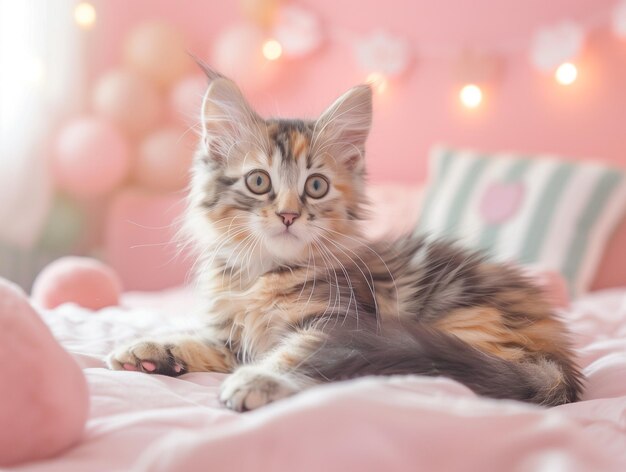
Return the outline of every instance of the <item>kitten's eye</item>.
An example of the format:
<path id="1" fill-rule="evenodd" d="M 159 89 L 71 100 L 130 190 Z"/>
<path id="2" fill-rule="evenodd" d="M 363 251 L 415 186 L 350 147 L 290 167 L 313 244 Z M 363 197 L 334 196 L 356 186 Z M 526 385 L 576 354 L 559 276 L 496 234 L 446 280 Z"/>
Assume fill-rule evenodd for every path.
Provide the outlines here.
<path id="1" fill-rule="evenodd" d="M 305 184 L 305 190 L 308 195 L 313 198 L 318 199 L 324 197 L 328 193 L 329 189 L 329 183 L 325 176 L 318 174 L 313 175 L 309 176 Z"/>
<path id="2" fill-rule="evenodd" d="M 261 170 L 252 170 L 246 177 L 245 181 L 248 188 L 252 193 L 259 195 L 267 193 L 271 190 L 271 180 L 269 175 L 265 171 Z"/>

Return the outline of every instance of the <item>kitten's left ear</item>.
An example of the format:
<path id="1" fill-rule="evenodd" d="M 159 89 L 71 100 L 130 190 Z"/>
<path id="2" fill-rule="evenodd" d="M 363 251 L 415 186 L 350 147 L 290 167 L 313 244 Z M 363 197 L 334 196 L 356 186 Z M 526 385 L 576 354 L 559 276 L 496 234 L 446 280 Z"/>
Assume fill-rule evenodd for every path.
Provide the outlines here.
<path id="1" fill-rule="evenodd" d="M 362 169 L 363 165 L 363 159 L 365 147 L 365 143 L 371 127 L 372 117 L 372 92 L 369 85 L 361 85 L 352 88 L 335 101 L 318 119 L 315 128 L 316 132 L 322 139 L 315 139 L 325 146 L 330 145 L 335 158 L 341 159 L 350 170 Z"/>

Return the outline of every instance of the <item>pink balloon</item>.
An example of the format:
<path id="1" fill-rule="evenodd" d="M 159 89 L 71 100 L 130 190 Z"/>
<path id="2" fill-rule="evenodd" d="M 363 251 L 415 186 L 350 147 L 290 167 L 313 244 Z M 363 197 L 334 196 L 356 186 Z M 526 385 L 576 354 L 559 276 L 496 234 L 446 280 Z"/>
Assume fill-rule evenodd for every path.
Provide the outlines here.
<path id="1" fill-rule="evenodd" d="M 208 80 L 205 75 L 197 74 L 185 77 L 176 84 L 172 90 L 169 97 L 172 114 L 176 117 L 182 117 L 183 120 L 191 125 L 198 123 L 200 119 L 202 100 L 208 86 Z"/>
<path id="2" fill-rule="evenodd" d="M 147 188 L 163 191 L 174 191 L 183 188 L 188 182 L 189 172 L 197 139 L 194 131 L 175 127 L 167 127 L 159 130 L 148 136 L 142 143 L 140 147 L 134 174 L 137 181 Z"/>
<path id="3" fill-rule="evenodd" d="M 109 192 L 125 179 L 130 169 L 128 144 L 116 128 L 106 120 L 92 117 L 84 117 L 71 122 L 61 131 L 56 143 L 56 151 L 53 157 L 52 168 L 57 184 L 60 189 L 73 196 L 81 198 L 93 197 Z"/>
<path id="4" fill-rule="evenodd" d="M 46 309 L 52 309 L 62 304 L 71 302 L 92 310 L 97 310 L 105 307 L 118 305 L 121 291 L 121 283 L 115 271 L 103 263 L 95 259 L 80 257 L 63 257 L 53 262 L 41 271 L 34 283 L 32 291 L 32 300 Z"/>
<path id="5" fill-rule="evenodd" d="M 81 440 L 89 411 L 89 394 L 86 380 L 81 369 L 72 356 L 60 346 L 40 317 L 32 307 L 23 291 L 9 282 L 0 278 L 0 343 L 5 354 L 0 365 L 0 376 L 3 380 L 0 407 L 0 467 L 15 465 L 21 462 L 40 460 L 59 454 Z"/>
<path id="6" fill-rule="evenodd" d="M 162 97 L 154 84 L 137 73 L 120 69 L 105 74 L 96 84 L 93 96 L 93 105 L 96 112 L 109 119 L 126 132 L 133 135 L 141 135 L 155 126 L 163 117 L 163 108 Z"/>
<path id="7" fill-rule="evenodd" d="M 232 78 L 245 90 L 251 92 L 260 90 L 270 84 L 276 74 L 277 68 L 277 61 L 269 61 L 263 55 L 263 44 L 268 38 L 264 30 L 257 26 L 245 23 L 241 23 L 230 27 L 221 33 L 216 40 L 212 53 L 214 64 L 219 71 Z"/>
<path id="8" fill-rule="evenodd" d="M 124 47 L 125 57 L 129 65 L 162 86 L 169 86 L 182 76 L 191 67 L 191 60 L 187 52 L 187 46 L 184 38 L 180 32 L 165 22 L 149 22 L 136 27 L 129 36 Z"/>

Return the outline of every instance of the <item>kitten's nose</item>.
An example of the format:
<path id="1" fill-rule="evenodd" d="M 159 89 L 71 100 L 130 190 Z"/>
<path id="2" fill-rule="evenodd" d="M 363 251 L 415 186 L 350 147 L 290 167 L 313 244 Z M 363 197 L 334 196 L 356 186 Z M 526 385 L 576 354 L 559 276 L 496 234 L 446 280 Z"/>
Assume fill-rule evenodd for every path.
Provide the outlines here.
<path id="1" fill-rule="evenodd" d="M 292 212 L 281 212 L 276 214 L 282 218 L 283 223 L 288 227 L 293 224 L 293 223 L 300 215 L 300 213 Z"/>

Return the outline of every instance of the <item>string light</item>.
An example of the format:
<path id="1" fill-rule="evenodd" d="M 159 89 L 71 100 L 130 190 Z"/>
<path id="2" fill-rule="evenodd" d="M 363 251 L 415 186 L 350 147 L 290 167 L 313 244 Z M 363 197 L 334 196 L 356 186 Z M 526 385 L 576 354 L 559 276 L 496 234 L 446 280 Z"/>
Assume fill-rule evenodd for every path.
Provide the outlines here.
<path id="1" fill-rule="evenodd" d="M 279 59 L 282 55 L 282 46 L 277 40 L 273 39 L 269 39 L 263 44 L 262 51 L 265 58 L 272 61 Z"/>
<path id="2" fill-rule="evenodd" d="M 90 29 L 95 24 L 96 18 L 96 11 L 93 5 L 87 2 L 81 2 L 75 7 L 74 12 L 74 18 L 76 22 L 81 28 L 86 29 Z"/>
<path id="3" fill-rule="evenodd" d="M 468 84 L 462 88 L 460 92 L 459 97 L 463 105 L 467 108 L 474 108 L 478 107 L 481 103 L 483 98 L 483 94 L 481 89 L 476 85 L 472 84 Z"/>
<path id="4" fill-rule="evenodd" d="M 575 82 L 578 76 L 578 69 L 574 64 L 570 63 L 565 63 L 560 65 L 556 71 L 555 76 L 558 83 L 565 86 L 570 85 Z"/>
<path id="5" fill-rule="evenodd" d="M 382 74 L 378 72 L 373 72 L 368 75 L 366 79 L 366 83 L 371 85 L 374 90 L 378 93 L 384 93 L 388 86 L 388 81 L 386 77 Z"/>

